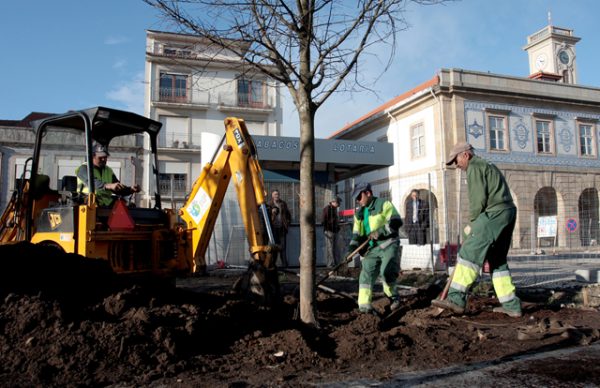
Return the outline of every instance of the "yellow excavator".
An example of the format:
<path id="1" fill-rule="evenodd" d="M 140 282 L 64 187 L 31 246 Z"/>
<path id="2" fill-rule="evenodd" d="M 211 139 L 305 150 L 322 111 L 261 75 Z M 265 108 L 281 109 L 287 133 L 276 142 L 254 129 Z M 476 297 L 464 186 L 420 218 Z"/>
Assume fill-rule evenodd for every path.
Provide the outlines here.
<path id="1" fill-rule="evenodd" d="M 9 244 L 22 241 L 52 246 L 65 252 L 107 260 L 115 273 L 139 275 L 151 274 L 168 276 L 199 273 L 206 269 L 205 254 L 223 199 L 232 177 L 236 191 L 250 249 L 249 270 L 241 284 L 268 301 L 279 294 L 277 271 L 273 258 L 278 247 L 274 241 L 267 210 L 265 188 L 255 146 L 243 119 L 227 118 L 225 122 L 225 133 L 219 147 L 194 184 L 185 204 L 177 213 L 172 209 L 163 209 L 161 203 L 157 150 L 158 139 L 161 123 L 133 113 L 102 107 L 96 107 L 54 116 L 34 122 L 35 142 L 33 155 L 26 163 L 24 177 L 20 179 L 10 201 L 0 219 L 0 244 Z M 98 206 L 93 178 L 85 182 L 88 188 L 84 194 L 75 176 L 65 176 L 58 182 L 53 182 L 40 163 L 43 155 L 52 155 L 66 139 L 75 147 L 80 149 L 88 177 L 93 177 L 93 145 L 100 144 L 106 148 L 111 144 L 126 145 L 139 145 L 145 135 L 149 139 L 151 163 L 155 190 L 153 203 L 147 208 L 129 206 L 123 198 L 115 198 L 113 207 Z"/>

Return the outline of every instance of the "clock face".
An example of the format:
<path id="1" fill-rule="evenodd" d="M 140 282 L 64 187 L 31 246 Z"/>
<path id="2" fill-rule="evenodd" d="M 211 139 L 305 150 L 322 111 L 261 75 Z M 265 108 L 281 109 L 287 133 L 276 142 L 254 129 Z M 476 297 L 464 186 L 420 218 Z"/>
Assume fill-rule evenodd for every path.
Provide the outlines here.
<path id="1" fill-rule="evenodd" d="M 547 59 L 545 54 L 540 54 L 536 59 L 535 64 L 537 68 L 537 69 L 541 70 L 545 68 L 547 63 Z"/>
<path id="2" fill-rule="evenodd" d="M 565 65 L 569 63 L 570 57 L 568 52 L 563 50 L 564 51 L 560 51 L 558 56 L 561 63 L 565 64 Z"/>

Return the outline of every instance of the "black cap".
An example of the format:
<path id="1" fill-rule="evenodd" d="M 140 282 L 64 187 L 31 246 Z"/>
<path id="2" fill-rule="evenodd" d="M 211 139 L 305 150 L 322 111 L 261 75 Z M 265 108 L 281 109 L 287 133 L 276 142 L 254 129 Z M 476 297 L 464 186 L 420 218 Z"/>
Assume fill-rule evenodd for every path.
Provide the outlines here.
<path id="1" fill-rule="evenodd" d="M 352 193 L 352 199 L 357 200 L 358 195 L 363 192 L 366 191 L 372 191 L 370 183 L 362 182 L 357 184 L 356 184 Z"/>

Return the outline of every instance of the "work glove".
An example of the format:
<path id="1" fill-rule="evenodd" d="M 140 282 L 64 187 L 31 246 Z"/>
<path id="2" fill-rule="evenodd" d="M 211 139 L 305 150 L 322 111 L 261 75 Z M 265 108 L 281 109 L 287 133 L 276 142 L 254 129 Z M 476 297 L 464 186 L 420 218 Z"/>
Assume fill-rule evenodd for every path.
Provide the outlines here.
<path id="1" fill-rule="evenodd" d="M 385 226 L 373 231 L 369 234 L 369 238 L 373 239 L 372 240 L 376 241 L 389 235 L 390 233 L 386 228 Z"/>

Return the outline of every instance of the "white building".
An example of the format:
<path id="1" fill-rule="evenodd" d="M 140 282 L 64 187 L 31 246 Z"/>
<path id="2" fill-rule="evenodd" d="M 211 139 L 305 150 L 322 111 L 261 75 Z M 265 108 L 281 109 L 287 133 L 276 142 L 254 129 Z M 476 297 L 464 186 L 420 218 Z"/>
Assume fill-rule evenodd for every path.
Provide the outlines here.
<path id="1" fill-rule="evenodd" d="M 468 201 L 464 177 L 458 169 L 446 167 L 444 163 L 451 148 L 458 141 L 467 141 L 473 145 L 477 154 L 494 163 L 502 170 L 508 182 L 518 209 L 518 221 L 513 235 L 512 254 L 537 251 L 591 251 L 600 239 L 599 210 L 600 169 L 598 125 L 600 118 L 600 88 L 577 85 L 575 45 L 579 40 L 571 30 L 549 25 L 528 37 L 525 49 L 529 55 L 530 77 L 517 77 L 460 69 L 442 69 L 431 79 L 412 90 L 398 96 L 339 130 L 332 138 L 374 141 L 386 140 L 394 144 L 394 165 L 387 169 L 367 174 L 354 180 L 371 182 L 375 195 L 390 198 L 403 216 L 411 189 L 418 189 L 423 199 L 431 198 L 432 216 L 429 241 L 458 243 L 461 229 L 468 221 Z M 339 191 L 350 192 L 352 181 L 339 185 Z M 404 256 L 410 256 L 411 248 L 405 247 Z M 419 265 L 412 263 L 407 266 L 427 266 L 427 260 Z"/>
<path id="2" fill-rule="evenodd" d="M 252 73 L 233 52 L 219 48 L 199 36 L 147 30 L 145 78 L 145 115 L 163 123 L 158 145 L 159 149 L 160 190 L 165 206 L 180 206 L 205 162 L 211 159 L 216 144 L 224 133 L 224 119 L 230 116 L 243 117 L 252 135 L 280 136 L 283 118 L 279 84 L 260 74 Z M 150 201 L 153 196 L 154 190 L 146 175 L 144 186 L 145 200 Z M 146 171 L 151 171 L 151 160 L 146 158 Z"/>

